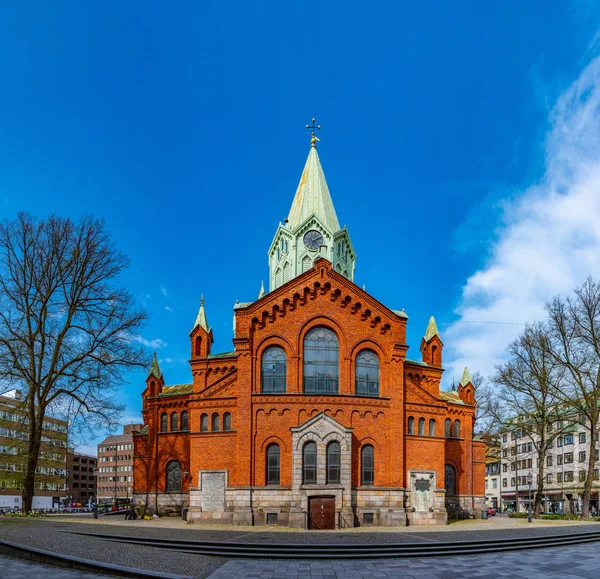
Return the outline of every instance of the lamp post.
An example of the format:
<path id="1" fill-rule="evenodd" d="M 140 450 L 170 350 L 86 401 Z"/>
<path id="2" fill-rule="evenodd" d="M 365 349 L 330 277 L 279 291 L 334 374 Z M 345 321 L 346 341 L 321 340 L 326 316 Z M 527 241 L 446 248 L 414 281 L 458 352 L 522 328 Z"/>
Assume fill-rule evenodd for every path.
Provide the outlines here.
<path id="1" fill-rule="evenodd" d="M 532 506 L 531 493 L 532 479 L 532 475 L 530 471 L 527 476 L 527 481 L 529 489 L 529 493 L 528 514 L 528 523 L 532 523 Z"/>
<path id="2" fill-rule="evenodd" d="M 115 508 L 116 510 L 118 510 L 117 489 L 117 470 L 118 472 L 117 466 L 118 456 L 117 454 L 118 446 L 115 441 L 115 454 L 114 461 L 115 459 L 114 470 L 114 478 L 113 476 L 114 484 Z"/>

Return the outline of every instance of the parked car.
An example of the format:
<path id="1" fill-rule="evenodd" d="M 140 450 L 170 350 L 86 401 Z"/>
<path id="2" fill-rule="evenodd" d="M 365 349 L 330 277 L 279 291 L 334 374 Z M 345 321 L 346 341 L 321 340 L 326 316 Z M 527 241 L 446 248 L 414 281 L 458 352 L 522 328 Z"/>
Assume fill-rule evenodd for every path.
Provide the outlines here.
<path id="1" fill-rule="evenodd" d="M 486 512 L 487 512 L 488 517 L 493 516 L 494 516 L 498 513 L 497 512 L 495 509 L 491 508 L 487 508 Z"/>

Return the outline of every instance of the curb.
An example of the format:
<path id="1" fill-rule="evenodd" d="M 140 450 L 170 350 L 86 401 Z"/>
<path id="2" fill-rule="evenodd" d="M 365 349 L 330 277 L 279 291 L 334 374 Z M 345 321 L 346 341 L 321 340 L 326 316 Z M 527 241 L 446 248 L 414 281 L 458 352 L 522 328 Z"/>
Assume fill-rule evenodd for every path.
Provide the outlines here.
<path id="1" fill-rule="evenodd" d="M 143 579 L 147 578 L 162 579 L 193 579 L 193 577 L 173 574 L 166 574 L 148 570 L 123 566 L 86 559 L 36 548 L 3 540 L 0 540 L 0 554 L 49 565 L 94 573 L 102 572 L 103 574 L 121 577 Z"/>

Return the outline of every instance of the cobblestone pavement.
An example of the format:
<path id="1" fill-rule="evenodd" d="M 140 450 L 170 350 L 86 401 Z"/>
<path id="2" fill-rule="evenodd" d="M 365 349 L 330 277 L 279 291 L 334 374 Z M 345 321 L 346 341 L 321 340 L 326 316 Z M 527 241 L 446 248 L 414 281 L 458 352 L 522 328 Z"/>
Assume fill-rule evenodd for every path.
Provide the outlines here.
<path id="1" fill-rule="evenodd" d="M 0 555 L 0 576 L 3 579 L 30 579 L 34 575 L 46 579 L 109 579 L 108 577 L 57 567 L 25 561 Z"/>
<path id="2" fill-rule="evenodd" d="M 568 579 L 581 578 L 596 579 L 600 578 L 600 544 L 594 543 L 584 545 L 502 553 L 496 554 L 434 558 L 334 561 L 252 560 L 231 560 L 211 575 L 211 579 L 248 578 L 264 579 L 295 578 L 343 579 L 389 577 L 424 579 L 448 579 L 474 577 L 487 578 L 508 577 L 531 579 L 553 578 Z"/>

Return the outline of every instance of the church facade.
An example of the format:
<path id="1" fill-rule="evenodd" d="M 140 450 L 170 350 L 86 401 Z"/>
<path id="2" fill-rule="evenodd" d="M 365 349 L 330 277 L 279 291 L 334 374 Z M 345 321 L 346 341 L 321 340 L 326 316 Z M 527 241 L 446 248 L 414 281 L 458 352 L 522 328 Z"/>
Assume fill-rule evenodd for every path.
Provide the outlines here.
<path id="1" fill-rule="evenodd" d="M 407 313 L 386 306 L 353 283 L 356 255 L 347 229 L 340 227 L 317 152 L 315 135 L 287 220 L 279 226 L 269 250 L 270 292 L 261 291 L 256 301 L 235 304 L 233 352 L 212 353 L 213 336 L 203 302 L 189 337 L 192 383 L 167 386 L 155 356 L 142 396 L 144 428 L 134 436 L 134 502 L 162 515 L 188 509 L 188 522 L 242 525 L 277 525 L 311 529 L 344 528 L 358 526 L 397 526 L 445 523 L 453 510 L 479 515 L 485 507 L 485 444 L 473 436 L 475 410 L 474 389 L 466 368 L 457 391 L 441 392 L 443 342 L 432 316 L 420 343 L 420 360 L 407 359 L 406 333 Z"/>

